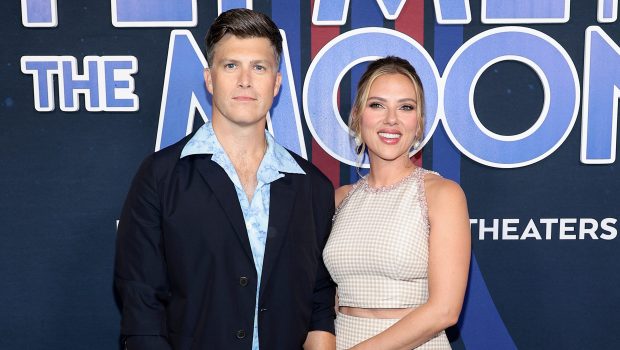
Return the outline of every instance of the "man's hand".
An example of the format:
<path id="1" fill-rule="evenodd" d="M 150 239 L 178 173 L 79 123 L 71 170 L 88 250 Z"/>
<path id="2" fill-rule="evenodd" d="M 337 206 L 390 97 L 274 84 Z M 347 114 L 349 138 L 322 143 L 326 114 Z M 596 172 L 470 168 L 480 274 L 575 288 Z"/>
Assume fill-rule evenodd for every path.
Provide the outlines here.
<path id="1" fill-rule="evenodd" d="M 310 331 L 303 346 L 304 350 L 336 350 L 336 340 L 334 334 L 324 331 Z"/>

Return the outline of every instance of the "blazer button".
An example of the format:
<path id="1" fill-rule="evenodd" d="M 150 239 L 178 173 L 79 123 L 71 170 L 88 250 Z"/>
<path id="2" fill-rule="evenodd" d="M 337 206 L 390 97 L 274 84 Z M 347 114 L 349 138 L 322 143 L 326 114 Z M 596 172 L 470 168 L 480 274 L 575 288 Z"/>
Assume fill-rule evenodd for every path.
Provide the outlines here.
<path id="1" fill-rule="evenodd" d="M 248 282 L 248 278 L 244 276 L 241 276 L 239 280 L 239 284 L 243 287 L 247 286 Z"/>
<path id="2" fill-rule="evenodd" d="M 239 339 L 244 339 L 246 334 L 244 330 L 238 330 L 236 334 L 236 337 Z"/>

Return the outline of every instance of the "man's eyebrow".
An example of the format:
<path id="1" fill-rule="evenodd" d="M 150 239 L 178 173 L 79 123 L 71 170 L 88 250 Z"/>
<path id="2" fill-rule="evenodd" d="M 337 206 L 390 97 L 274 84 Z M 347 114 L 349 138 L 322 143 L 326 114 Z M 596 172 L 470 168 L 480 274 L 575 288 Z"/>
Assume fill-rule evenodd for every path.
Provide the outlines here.
<path id="1" fill-rule="evenodd" d="M 250 65 L 261 64 L 267 66 L 267 65 L 271 65 L 270 61 L 267 59 L 257 59 L 255 60 L 250 60 Z M 217 61 L 219 62 L 223 62 L 239 64 L 243 61 L 241 60 L 232 58 L 224 57 Z"/>

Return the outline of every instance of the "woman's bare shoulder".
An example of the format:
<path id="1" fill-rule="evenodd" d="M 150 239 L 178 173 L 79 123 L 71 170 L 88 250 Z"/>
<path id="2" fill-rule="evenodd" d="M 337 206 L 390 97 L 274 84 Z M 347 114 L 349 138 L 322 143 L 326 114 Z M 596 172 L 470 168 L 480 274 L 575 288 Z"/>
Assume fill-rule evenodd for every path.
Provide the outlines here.
<path id="1" fill-rule="evenodd" d="M 353 186 L 354 185 L 344 185 L 335 190 L 335 207 L 339 207 L 342 202 L 346 197 L 351 190 Z"/>
<path id="2" fill-rule="evenodd" d="M 425 174 L 424 183 L 427 200 L 430 206 L 434 202 L 438 202 L 460 200 L 464 200 L 465 198 L 464 192 L 459 184 L 449 179 L 444 178 L 436 173 L 428 172 L 430 173 Z"/>

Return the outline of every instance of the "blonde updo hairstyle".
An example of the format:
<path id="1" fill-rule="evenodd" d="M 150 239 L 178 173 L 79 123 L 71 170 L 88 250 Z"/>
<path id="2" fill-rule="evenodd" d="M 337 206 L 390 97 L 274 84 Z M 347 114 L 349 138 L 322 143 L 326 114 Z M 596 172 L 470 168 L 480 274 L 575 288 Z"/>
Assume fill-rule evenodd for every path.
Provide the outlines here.
<path id="1" fill-rule="evenodd" d="M 420 78 L 414 68 L 408 61 L 396 56 L 389 56 L 376 60 L 370 64 L 358 83 L 356 94 L 349 118 L 349 127 L 355 139 L 356 147 L 356 153 L 362 158 L 366 147 L 364 141 L 361 137 L 361 115 L 366 105 L 370 89 L 373 83 L 378 77 L 388 74 L 402 74 L 410 79 L 416 92 L 417 108 L 416 106 L 418 124 L 418 128 L 411 148 L 417 148 L 423 139 L 424 134 L 425 112 L 424 93 L 422 84 Z"/>

